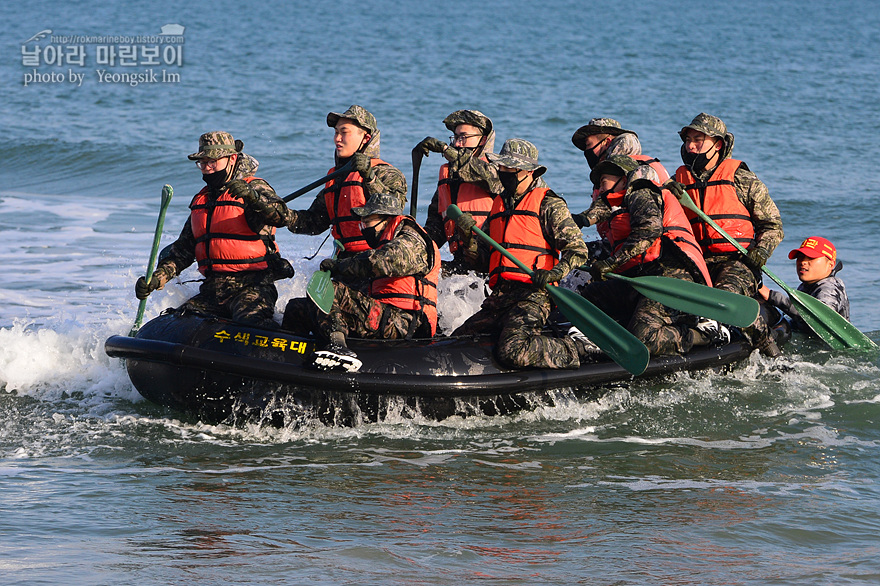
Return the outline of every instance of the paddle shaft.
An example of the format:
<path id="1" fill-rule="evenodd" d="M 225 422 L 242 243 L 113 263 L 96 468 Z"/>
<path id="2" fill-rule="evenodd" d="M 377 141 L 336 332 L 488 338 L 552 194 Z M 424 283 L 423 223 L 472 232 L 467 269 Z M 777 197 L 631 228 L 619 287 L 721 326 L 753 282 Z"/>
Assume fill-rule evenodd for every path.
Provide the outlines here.
<path id="1" fill-rule="evenodd" d="M 647 348 L 639 339 L 586 299 L 574 292 L 554 286 L 548 283 L 544 287 L 555 301 L 559 310 L 579 329 L 583 332 L 604 352 L 613 360 L 632 374 L 637 376 L 645 371 L 650 358 Z M 479 228 L 473 225 L 472 230 L 501 254 L 531 276 L 533 271 L 506 249 Z M 453 203 L 446 209 L 446 216 L 454 220 L 463 214 L 461 210 Z"/>
<path id="2" fill-rule="evenodd" d="M 419 174 L 421 162 L 423 157 L 422 153 L 417 146 L 412 150 L 411 159 L 412 159 L 413 175 L 411 189 L 410 217 L 411 215 L 415 219 L 417 211 L 418 191 Z"/>
<path id="3" fill-rule="evenodd" d="M 155 265 L 166 213 L 173 195 L 173 188 L 167 184 L 162 187 L 160 208 L 151 251 L 146 270 L 145 278 L 148 283 L 151 279 Z M 135 321 L 129 333 L 130 337 L 135 335 L 141 326 L 145 310 L 147 300 L 145 299 L 140 301 Z"/>
<path id="4" fill-rule="evenodd" d="M 323 184 L 327 182 L 346 175 L 351 172 L 352 162 L 350 161 L 341 168 L 325 175 L 309 184 L 284 197 L 283 199 L 284 203 L 289 202 Z"/>
<path id="5" fill-rule="evenodd" d="M 761 266 L 761 270 L 787 293 L 804 321 L 813 331 L 816 335 L 833 348 L 875 348 L 876 344 L 845 319 L 830 308 L 826 312 L 826 307 L 821 301 L 801 298 L 798 291 L 794 290 L 765 266 Z M 747 256 L 747 251 L 696 205 L 687 193 L 683 192 L 678 198 L 683 205 L 699 216 L 702 220 L 713 228 L 742 254 Z"/>

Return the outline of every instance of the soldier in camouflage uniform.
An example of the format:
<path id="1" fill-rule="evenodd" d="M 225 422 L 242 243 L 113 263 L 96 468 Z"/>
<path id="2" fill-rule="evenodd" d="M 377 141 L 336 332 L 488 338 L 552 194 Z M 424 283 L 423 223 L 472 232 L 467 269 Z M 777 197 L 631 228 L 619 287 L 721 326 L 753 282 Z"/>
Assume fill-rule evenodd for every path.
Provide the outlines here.
<path id="1" fill-rule="evenodd" d="M 437 324 L 437 282 L 440 269 L 439 251 L 434 243 L 414 218 L 404 215 L 402 199 L 406 192 L 405 179 L 401 177 L 402 190 L 387 194 L 373 194 L 365 206 L 354 208 L 353 213 L 362 219 L 362 232 L 372 248 L 344 259 L 325 259 L 319 268 L 330 272 L 334 279 L 334 301 L 329 313 L 324 315 L 310 299 L 292 299 L 285 312 L 284 327 L 304 335 L 309 329 L 330 344 L 316 355 L 316 366 L 323 369 L 358 370 L 360 363 L 353 351 L 347 348 L 346 337 L 393 339 L 434 336 Z M 365 291 L 359 291 L 342 281 L 366 281 L 368 285 Z"/>
<path id="2" fill-rule="evenodd" d="M 241 152 L 244 144 L 226 132 L 217 131 L 204 134 L 199 138 L 199 151 L 188 156 L 201 168 L 206 186 L 190 203 L 191 213 L 176 241 L 163 250 L 158 265 L 149 282 L 143 276 L 136 282 L 136 296 L 144 300 L 153 290 L 162 289 L 168 281 L 196 261 L 205 278 L 198 294 L 179 308 L 229 318 L 242 323 L 260 327 L 277 328 L 274 315 L 277 292 L 274 282 L 277 278 L 293 277 L 293 267 L 277 253 L 274 236 L 276 227 L 286 225 L 287 207 L 267 182 L 253 176 L 259 164 L 254 158 Z M 222 224 L 213 227 L 212 218 Z"/>
<path id="3" fill-rule="evenodd" d="M 487 332 L 497 335 L 496 355 L 500 363 L 514 367 L 578 368 L 582 359 L 595 357 L 597 348 L 582 336 L 560 337 L 544 335 L 542 331 L 554 306 L 545 285 L 559 281 L 589 257 L 579 229 L 574 223 L 564 200 L 546 187 L 537 187 L 546 168 L 538 163 L 538 149 L 529 142 L 521 139 L 511 139 L 505 142 L 500 154 L 488 153 L 489 162 L 498 165 L 498 176 L 503 188 L 502 193 L 496 197 L 491 214 L 484 227 L 496 242 L 504 243 L 510 252 L 534 271 L 531 277 L 481 240 L 477 250 L 477 267 L 490 274 L 489 285 L 492 290 L 480 309 L 455 331 L 452 335 L 470 335 Z M 477 223 L 470 214 L 464 213 L 456 221 L 463 242 L 475 237 L 472 232 Z"/>
<path id="4" fill-rule="evenodd" d="M 714 230 L 706 225 L 690 209 L 686 211 L 702 248 L 715 287 L 748 296 L 755 296 L 761 281 L 761 269 L 783 238 L 783 228 L 780 214 L 766 187 L 744 163 L 731 158 L 735 138 L 720 118 L 701 113 L 679 132 L 683 142 L 681 154 L 684 165 L 677 170 L 674 181 L 667 184 L 671 191 L 679 193 L 686 189 L 694 202 L 723 228 L 748 250 L 748 256 L 744 257 Z M 759 316 L 755 323 L 743 331 L 765 355 L 776 356 L 780 353 L 764 319 Z"/>
<path id="5" fill-rule="evenodd" d="M 664 194 L 654 181 L 656 172 L 627 156 L 610 155 L 593 169 L 590 176 L 599 193 L 596 203 L 584 214 L 600 222 L 612 222 L 606 234 L 614 251 L 608 259 L 595 261 L 589 269 L 594 280 L 578 290 L 582 295 L 609 315 L 625 325 L 635 336 L 644 342 L 652 356 L 686 353 L 695 345 L 729 341 L 729 332 L 712 320 L 697 321 L 689 315 L 682 314 L 642 295 L 622 280 L 605 280 L 605 274 L 612 272 L 632 277 L 651 275 L 710 284 L 708 271 L 690 227 L 678 201 L 671 194 Z M 664 223 L 664 209 L 668 219 Z"/>
<path id="6" fill-rule="evenodd" d="M 342 167 L 350 161 L 354 161 L 354 171 L 344 179 L 329 181 L 307 210 L 288 210 L 287 227 L 294 234 L 318 234 L 330 227 L 334 237 L 342 242 L 346 249 L 339 256 L 345 258 L 368 248 L 357 233 L 357 219 L 351 213 L 351 208 L 363 205 L 373 193 L 395 193 L 401 200 L 401 207 L 406 203 L 405 179 L 397 169 L 380 159 L 380 133 L 375 117 L 361 106 L 352 105 L 343 113 L 330 112 L 327 116 L 327 125 L 335 130 L 334 141 L 336 146 L 334 156 L 335 164 L 328 174 Z"/>
<path id="7" fill-rule="evenodd" d="M 486 154 L 494 150 L 495 133 L 491 120 L 477 110 L 458 110 L 446 117 L 442 122 L 453 134 L 450 145 L 434 137 L 427 137 L 416 146 L 426 157 L 430 151 L 440 153 L 448 162 L 441 167 L 438 185 L 428 208 L 425 229 L 440 248 L 448 241 L 454 260 L 443 263 L 444 271 L 452 274 L 466 272 L 473 261 L 477 249 L 467 249 L 462 246 L 456 234 L 454 222 L 446 217 L 446 209 L 451 204 L 456 204 L 464 211 L 469 212 L 476 218 L 478 227 L 482 226 L 492 205 L 493 196 L 502 190 L 495 167 L 489 163 Z M 477 241 L 470 239 L 474 247 Z"/>
<path id="8" fill-rule="evenodd" d="M 642 148 L 637 134 L 630 130 L 623 129 L 617 120 L 609 118 L 593 118 L 587 124 L 576 130 L 571 139 L 572 143 L 583 152 L 591 170 L 611 155 L 624 155 L 632 158 L 642 165 L 650 165 L 656 172 L 657 177 L 655 181 L 662 185 L 670 178 L 668 172 L 658 159 L 642 155 Z M 591 226 L 584 212 L 577 214 L 573 214 L 573 218 L 580 228 Z M 602 205 L 594 190 L 593 195 L 593 205 Z"/>

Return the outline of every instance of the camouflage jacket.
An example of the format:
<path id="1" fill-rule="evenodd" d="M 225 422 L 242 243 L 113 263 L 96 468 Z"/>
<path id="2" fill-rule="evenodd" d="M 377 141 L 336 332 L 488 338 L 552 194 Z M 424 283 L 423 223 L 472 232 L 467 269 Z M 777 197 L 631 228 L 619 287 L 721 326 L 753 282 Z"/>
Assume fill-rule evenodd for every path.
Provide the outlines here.
<path id="1" fill-rule="evenodd" d="M 293 233 L 314 235 L 322 233 L 330 227 L 331 223 L 330 217 L 326 204 L 323 189 L 316 197 L 307 210 L 288 210 L 286 224 L 289 230 Z M 405 180 L 402 173 L 391 165 L 378 165 L 371 168 L 367 176 L 364 180 L 365 202 L 374 193 L 394 193 L 398 192 L 406 193 Z M 376 131 L 362 151 L 372 159 L 380 158 L 380 132 Z M 335 168 L 340 169 L 349 159 L 342 160 L 335 156 Z"/>
<path id="2" fill-rule="evenodd" d="M 498 178 L 496 167 L 482 158 L 473 156 L 475 153 L 469 149 L 462 149 L 450 147 L 444 151 L 443 156 L 448 160 L 450 177 L 461 183 L 471 183 L 491 194 L 500 193 L 503 189 Z M 438 246 L 442 246 L 447 240 L 444 227 L 443 210 L 439 210 L 439 191 L 435 190 L 428 208 L 425 228 L 431 238 Z"/>
<path id="3" fill-rule="evenodd" d="M 288 211 L 286 205 L 277 195 L 272 187 L 264 179 L 255 179 L 248 184 L 257 193 L 259 200 L 253 205 L 246 205 L 244 215 L 249 227 L 257 234 L 270 235 L 273 228 L 285 225 Z M 163 271 L 169 280 L 179 274 L 196 260 L 195 255 L 196 243 L 191 224 L 192 219 L 188 218 L 176 241 L 163 249 L 156 271 Z M 230 181 L 253 176 L 260 164 L 250 155 L 242 154 L 237 166 Z M 209 199 L 216 199 L 222 192 L 212 190 L 209 194 Z"/>
<path id="4" fill-rule="evenodd" d="M 408 216 L 398 227 L 392 239 L 383 244 L 379 248 L 363 251 L 352 257 L 339 261 L 334 271 L 334 275 L 356 279 L 373 279 L 383 277 L 397 277 L 427 274 L 435 263 L 439 262 L 439 258 L 430 258 L 425 240 L 419 231 L 411 223 L 416 221 Z"/>
<path id="5" fill-rule="evenodd" d="M 830 276 L 812 284 L 801 283 L 797 290 L 807 293 L 833 309 L 848 321 L 850 317 L 850 307 L 844 283 L 841 279 L 835 276 Z M 800 317 L 797 308 L 793 305 L 789 296 L 783 292 L 770 290 L 768 301 L 792 317 L 795 325 L 803 331 L 810 331 Z"/>
<path id="6" fill-rule="evenodd" d="M 539 217 L 543 236 L 550 245 L 560 252 L 560 260 L 556 267 L 561 267 L 565 274 L 589 260 L 589 254 L 580 229 L 575 223 L 564 199 L 549 189 L 540 206 Z M 477 251 L 476 270 L 484 272 L 489 272 L 489 263 L 491 252 L 495 249 L 480 238 Z M 544 184 L 539 179 L 532 183 L 531 189 L 535 189 Z M 496 197 L 505 197 L 503 194 Z M 521 195 L 516 201 L 520 201 Z"/>
<path id="7" fill-rule="evenodd" d="M 663 233 L 663 215 L 659 193 L 651 188 L 643 187 L 634 189 L 628 189 L 623 198 L 622 207 L 626 209 L 629 214 L 631 231 L 629 235 L 608 260 L 615 269 L 640 255 L 644 254 L 648 249 Z M 610 219 L 611 209 L 604 197 L 599 197 L 587 212 L 589 218 L 593 213 L 600 222 Z"/>

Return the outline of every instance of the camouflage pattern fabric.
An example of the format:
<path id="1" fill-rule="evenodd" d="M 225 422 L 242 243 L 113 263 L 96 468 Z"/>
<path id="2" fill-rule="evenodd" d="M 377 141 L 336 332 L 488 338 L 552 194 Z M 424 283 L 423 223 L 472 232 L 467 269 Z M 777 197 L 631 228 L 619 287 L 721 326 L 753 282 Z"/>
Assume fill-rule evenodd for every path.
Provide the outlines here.
<path id="1" fill-rule="evenodd" d="M 341 274 L 334 273 L 334 304 L 329 314 L 323 314 L 309 299 L 294 299 L 288 303 L 283 322 L 285 328 L 304 333 L 311 331 L 328 341 L 331 331 L 359 337 L 392 339 L 404 337 L 413 319 L 422 315 L 417 312 L 411 312 L 374 300 L 366 294 L 367 287 L 362 292 L 348 283 L 359 281 L 368 281 L 375 278 L 423 274 L 428 273 L 433 263 L 439 262 L 439 258 L 429 259 L 424 238 L 409 222 L 416 222 L 411 219 L 400 224 L 394 238 L 378 248 L 365 251 L 341 261 Z M 383 311 L 387 323 L 380 328 Z"/>
<path id="2" fill-rule="evenodd" d="M 234 140 L 230 133 L 222 131 L 213 131 L 201 135 L 199 139 L 199 150 L 195 153 L 188 155 L 189 160 L 208 159 L 217 159 L 239 153 L 243 147 L 243 142 Z"/>
<path id="3" fill-rule="evenodd" d="M 574 341 L 567 337 L 552 337 L 541 333 L 554 306 L 547 290 L 530 284 L 502 281 L 482 304 L 481 309 L 456 329 L 453 335 L 472 335 L 480 333 L 490 333 L 497 336 L 496 355 L 499 363 L 516 368 L 529 367 L 563 369 L 577 368 L 581 365 Z"/>
<path id="4" fill-rule="evenodd" d="M 761 282 L 760 273 L 744 262 L 742 255 L 738 253 L 730 255 L 705 256 L 713 287 L 751 297 L 755 297 Z M 762 345 L 773 337 L 763 316 L 760 313 L 755 322 L 742 330 L 744 334 L 750 342 L 758 346 Z"/>
<path id="5" fill-rule="evenodd" d="M 267 271 L 243 272 L 230 275 L 218 275 L 207 278 L 201 284 L 199 293 L 182 305 L 178 310 L 187 310 L 230 319 L 243 324 L 270 329 L 277 329 L 278 325 L 274 320 L 275 305 L 278 296 L 273 275 Z"/>
<path id="6" fill-rule="evenodd" d="M 209 273 L 200 287 L 200 293 L 180 307 L 263 327 L 278 327 L 273 318 L 277 292 L 274 283 L 276 276 L 270 268 L 264 271 L 242 272 L 234 274 Z M 252 205 L 246 205 L 245 218 L 250 228 L 257 234 L 270 235 L 272 227 L 285 226 L 287 207 L 267 182 L 261 179 L 255 179 L 249 184 L 258 196 L 258 201 Z M 168 281 L 195 262 L 196 242 L 189 217 L 177 239 L 163 250 L 156 268 Z M 259 165 L 254 157 L 241 153 L 229 180 L 235 180 L 253 176 Z M 220 191 L 209 193 L 209 198 L 219 197 Z M 284 262 L 278 255 L 278 262 Z"/>
<path id="7" fill-rule="evenodd" d="M 571 339 L 550 337 L 540 333 L 554 305 L 546 289 L 527 283 L 501 280 L 483 304 L 480 310 L 459 327 L 454 334 L 468 334 L 489 332 L 498 334 L 497 355 L 500 362 L 514 367 L 577 368 L 580 364 L 576 346 Z M 539 212 L 542 231 L 550 244 L 560 252 L 559 266 L 565 274 L 586 261 L 589 254 L 579 229 L 573 220 L 564 200 L 549 190 L 543 199 Z M 474 269 L 488 273 L 490 253 L 493 249 L 480 239 Z M 520 195 L 510 202 L 509 209 L 525 195 Z M 537 179 L 531 188 L 537 185 Z"/>
<path id="8" fill-rule="evenodd" d="M 288 210 L 286 221 L 287 228 L 293 233 L 314 235 L 322 233 L 330 227 L 331 223 L 324 196 L 325 191 L 321 190 L 307 210 Z M 376 165 L 370 169 L 368 176 L 364 181 L 365 200 L 369 200 L 370 196 L 375 193 L 402 193 L 401 207 L 406 203 L 406 179 L 402 172 L 390 165 Z M 362 152 L 373 159 L 380 158 L 380 134 L 378 129 L 371 136 L 370 141 L 363 147 Z M 340 168 L 347 163 L 348 159 L 342 160 L 334 155 L 335 161 L 335 168 Z"/>
<path id="9" fill-rule="evenodd" d="M 462 110 L 451 113 L 443 122 L 452 133 L 459 124 L 467 124 L 489 130 L 484 145 L 475 149 L 450 147 L 445 150 L 443 154 L 449 164 L 450 189 L 454 192 L 462 183 L 471 183 L 491 194 L 501 193 L 502 188 L 497 173 L 497 168 L 482 157 L 486 154 L 494 151 L 495 133 L 490 119 L 476 110 Z M 447 242 L 443 217 L 444 210 L 439 209 L 439 194 L 436 189 L 429 205 L 424 228 L 440 248 Z M 454 264 L 463 266 L 463 249 L 454 252 Z"/>
<path id="10" fill-rule="evenodd" d="M 669 308 L 658 302 L 643 296 L 628 284 L 617 280 L 610 280 L 598 282 L 591 282 L 578 290 L 587 299 L 626 327 L 629 331 L 644 343 L 652 356 L 683 354 L 689 351 L 695 343 L 694 317 Z M 665 262 L 656 261 L 637 266 L 638 272 L 626 273 L 631 276 L 655 275 L 689 281 L 694 281 L 691 273 L 680 261 L 671 255 L 667 255 Z"/>
<path id="11" fill-rule="evenodd" d="M 273 227 L 285 226 L 287 218 L 287 206 L 277 195 L 272 187 L 263 179 L 255 179 L 248 184 L 258 194 L 258 203 L 245 207 L 245 218 L 251 230 L 258 234 L 269 235 Z M 163 250 L 156 271 L 164 273 L 168 280 L 179 274 L 185 269 L 195 262 L 195 238 L 192 231 L 190 218 L 188 218 L 177 240 Z M 230 179 L 235 180 L 253 176 L 259 165 L 258 161 L 249 155 L 241 154 Z M 214 198 L 219 196 L 220 192 L 209 195 Z"/>
<path id="12" fill-rule="evenodd" d="M 357 105 L 352 105 L 343 113 L 329 112 L 326 120 L 328 127 L 334 128 L 341 118 L 349 119 L 354 121 L 365 130 L 371 134 L 375 134 L 379 131 L 376 119 L 371 113 L 361 106 Z"/>

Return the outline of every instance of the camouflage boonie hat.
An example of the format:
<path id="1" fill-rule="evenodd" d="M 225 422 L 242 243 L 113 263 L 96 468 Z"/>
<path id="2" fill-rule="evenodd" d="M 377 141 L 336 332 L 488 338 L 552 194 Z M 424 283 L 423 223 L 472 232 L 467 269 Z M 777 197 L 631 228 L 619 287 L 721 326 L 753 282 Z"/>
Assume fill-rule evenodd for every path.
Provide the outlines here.
<path id="1" fill-rule="evenodd" d="M 724 139 L 727 134 L 726 124 L 720 118 L 704 113 L 700 113 L 694 118 L 690 124 L 684 127 L 679 131 L 679 135 L 684 139 L 684 134 L 687 129 L 692 129 L 711 137 Z"/>
<path id="2" fill-rule="evenodd" d="M 231 134 L 223 131 L 213 131 L 201 135 L 199 139 L 199 151 L 195 153 L 188 155 L 188 159 L 192 160 L 205 159 L 216 159 L 240 153 L 243 147 L 243 142 L 239 140 L 234 140 Z"/>
<path id="3" fill-rule="evenodd" d="M 479 111 L 473 110 L 458 110 L 447 116 L 443 121 L 444 124 L 448 130 L 454 133 L 457 126 L 462 124 L 466 124 L 474 126 L 480 129 L 485 136 L 492 128 L 491 120 Z"/>
<path id="4" fill-rule="evenodd" d="M 590 173 L 590 179 L 593 184 L 597 185 L 601 176 L 606 174 L 620 176 L 626 176 L 640 167 L 639 162 L 629 156 L 621 155 L 611 155 L 597 165 Z"/>
<path id="5" fill-rule="evenodd" d="M 371 134 L 378 132 L 378 127 L 376 119 L 372 114 L 362 107 L 358 105 L 352 105 L 343 113 L 330 112 L 327 116 L 327 123 L 328 127 L 334 128 L 341 118 L 350 119 L 354 121 L 362 128 Z"/>
<path id="6" fill-rule="evenodd" d="M 486 156 L 490 163 L 521 170 L 534 171 L 534 177 L 536 178 L 544 174 L 547 169 L 538 163 L 538 149 L 531 143 L 523 139 L 515 138 L 506 140 L 499 154 L 491 153 L 487 153 Z"/>
<path id="7" fill-rule="evenodd" d="M 355 215 L 363 217 L 374 215 L 381 215 L 396 216 L 404 214 L 404 200 L 400 196 L 388 193 L 374 193 L 364 206 L 352 208 L 352 211 Z"/>
<path id="8" fill-rule="evenodd" d="M 623 129 L 618 121 L 610 118 L 593 118 L 585 125 L 576 130 L 571 139 L 572 143 L 581 151 L 585 150 L 586 139 L 590 136 L 598 134 L 608 134 L 613 136 L 617 136 L 627 133 L 638 136 L 635 132 Z"/>

